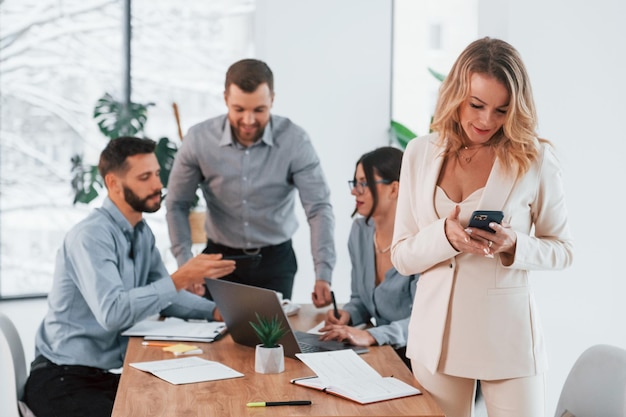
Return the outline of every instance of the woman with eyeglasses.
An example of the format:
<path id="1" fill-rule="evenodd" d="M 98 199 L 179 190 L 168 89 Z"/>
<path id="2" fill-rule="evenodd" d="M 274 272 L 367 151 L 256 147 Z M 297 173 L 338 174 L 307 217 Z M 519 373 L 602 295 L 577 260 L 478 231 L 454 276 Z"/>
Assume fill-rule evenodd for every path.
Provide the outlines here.
<path id="1" fill-rule="evenodd" d="M 391 263 L 390 252 L 399 186 L 399 178 L 403 152 L 398 149 L 390 147 L 381 147 L 362 156 L 357 162 L 353 181 L 349 181 L 351 192 L 357 202 L 353 215 L 360 215 L 353 222 L 348 244 L 352 267 L 351 295 L 350 301 L 338 310 L 339 316 L 335 317 L 334 311 L 330 310 L 327 315 L 325 325 L 321 330 L 324 334 L 322 340 L 340 340 L 359 346 L 365 346 L 389 344 L 393 346 L 407 364 L 404 352 L 407 338 L 409 317 L 411 312 L 418 275 L 404 276 L 399 274 Z M 369 324 L 373 317 L 377 326 L 362 329 L 360 325 Z"/>

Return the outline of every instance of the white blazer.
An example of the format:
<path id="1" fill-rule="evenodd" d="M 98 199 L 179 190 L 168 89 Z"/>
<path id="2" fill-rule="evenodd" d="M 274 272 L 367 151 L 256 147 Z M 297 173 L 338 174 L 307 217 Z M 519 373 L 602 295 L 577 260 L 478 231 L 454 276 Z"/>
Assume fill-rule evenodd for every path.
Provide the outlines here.
<path id="1" fill-rule="evenodd" d="M 489 380 L 522 377 L 543 373 L 546 369 L 546 354 L 537 311 L 528 282 L 528 270 L 563 269 L 571 264 L 573 247 L 569 230 L 560 167 L 549 145 L 539 145 L 539 155 L 526 174 L 519 178 L 505 171 L 501 160 L 496 159 L 477 209 L 488 210 L 501 210 L 517 235 L 516 251 L 513 264 L 505 267 L 497 254 L 492 258 L 457 252 L 447 240 L 444 229 L 446 212 L 441 219 L 435 211 L 434 198 L 438 179 L 443 161 L 443 148 L 436 145 L 437 133 L 410 141 L 403 158 L 399 196 L 392 248 L 392 263 L 402 275 L 421 274 L 417 287 L 409 328 L 407 356 L 421 363 L 432 372 L 439 371 L 456 376 Z"/>

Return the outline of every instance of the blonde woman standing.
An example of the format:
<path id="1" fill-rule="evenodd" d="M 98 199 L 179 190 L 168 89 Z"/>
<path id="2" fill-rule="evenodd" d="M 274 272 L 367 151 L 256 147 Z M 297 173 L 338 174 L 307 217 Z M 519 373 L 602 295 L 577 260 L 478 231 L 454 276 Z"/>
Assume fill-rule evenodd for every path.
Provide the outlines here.
<path id="1" fill-rule="evenodd" d="M 434 134 L 411 141 L 404 155 L 392 250 L 392 262 L 400 273 L 406 275 L 421 273 L 411 317 L 407 350 L 416 378 L 436 399 L 447 415 L 453 417 L 472 416 L 476 382 L 480 381 L 489 417 L 544 416 L 546 355 L 538 314 L 528 281 L 529 270 L 563 269 L 571 264 L 573 253 L 560 167 L 549 143 L 537 137 L 535 108 L 529 78 L 518 52 L 509 44 L 498 39 L 484 38 L 472 43 L 461 53 L 441 87 L 432 127 Z M 495 233 L 467 226 L 474 210 L 494 210 L 504 212 L 503 222 L 488 224 Z"/>

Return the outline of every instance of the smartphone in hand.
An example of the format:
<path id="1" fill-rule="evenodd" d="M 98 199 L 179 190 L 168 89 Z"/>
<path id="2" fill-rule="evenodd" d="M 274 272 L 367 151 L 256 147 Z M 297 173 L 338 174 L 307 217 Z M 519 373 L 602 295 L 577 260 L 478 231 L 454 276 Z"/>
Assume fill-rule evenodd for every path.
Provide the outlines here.
<path id="1" fill-rule="evenodd" d="M 257 267 L 262 259 L 262 255 L 260 254 L 252 254 L 230 255 L 224 255 L 221 259 L 228 260 L 234 260 L 236 263 L 236 269 L 242 268 Z M 209 252 L 203 249 L 203 253 L 216 253 L 214 252 Z"/>
<path id="2" fill-rule="evenodd" d="M 260 262 L 262 258 L 261 254 L 248 255 L 247 253 L 242 255 L 226 255 L 221 259 L 230 260 L 234 260 L 236 263 L 236 269 L 243 268 L 256 267 Z"/>
<path id="3" fill-rule="evenodd" d="M 489 227 L 490 222 L 494 222 L 500 224 L 504 216 L 502 211 L 477 210 L 472 213 L 468 226 L 469 227 L 477 228 L 483 230 L 487 231 L 491 233 L 495 233 L 495 231 Z"/>

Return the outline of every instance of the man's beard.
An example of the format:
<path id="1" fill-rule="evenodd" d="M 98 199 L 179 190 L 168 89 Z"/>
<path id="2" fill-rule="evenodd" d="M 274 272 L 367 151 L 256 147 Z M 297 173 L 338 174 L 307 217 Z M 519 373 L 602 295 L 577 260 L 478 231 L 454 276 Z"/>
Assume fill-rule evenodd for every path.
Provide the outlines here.
<path id="1" fill-rule="evenodd" d="M 239 123 L 235 124 L 235 125 L 231 124 L 231 130 L 237 141 L 241 143 L 255 143 L 263 136 L 265 128 L 267 127 L 267 124 L 262 127 L 257 123 L 255 124 L 256 132 L 249 137 L 249 133 L 243 133 L 243 129 Z"/>
<path id="2" fill-rule="evenodd" d="M 153 213 L 159 210 L 161 205 L 161 201 L 152 206 L 148 206 L 148 200 L 156 196 L 161 196 L 161 190 L 158 192 L 148 196 L 146 198 L 142 199 L 129 188 L 124 185 L 123 188 L 125 201 L 136 211 L 139 212 Z"/>

